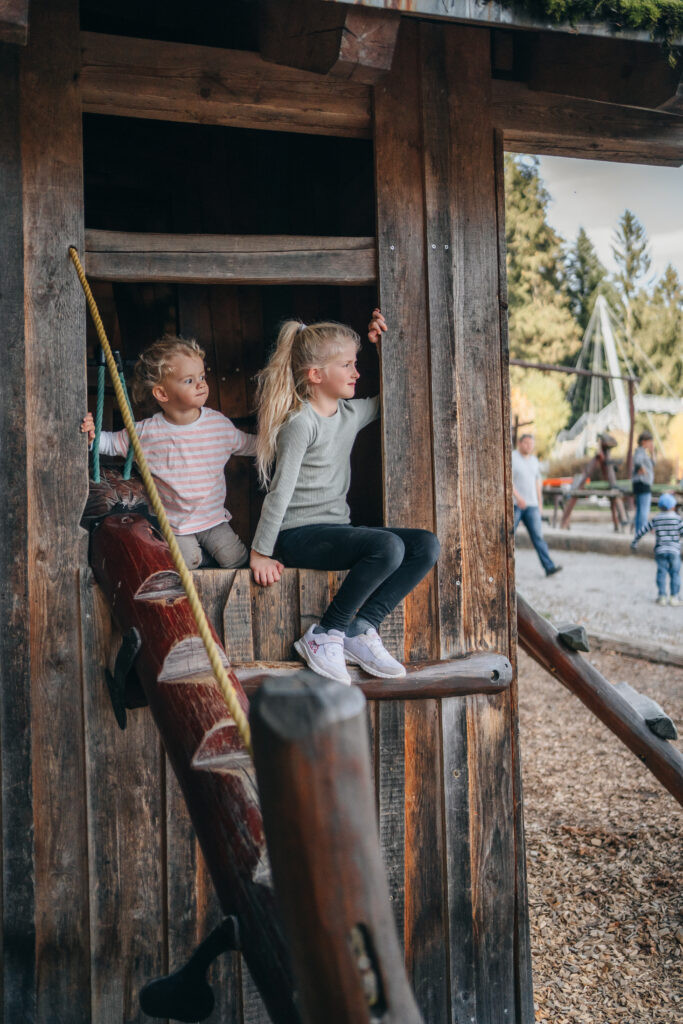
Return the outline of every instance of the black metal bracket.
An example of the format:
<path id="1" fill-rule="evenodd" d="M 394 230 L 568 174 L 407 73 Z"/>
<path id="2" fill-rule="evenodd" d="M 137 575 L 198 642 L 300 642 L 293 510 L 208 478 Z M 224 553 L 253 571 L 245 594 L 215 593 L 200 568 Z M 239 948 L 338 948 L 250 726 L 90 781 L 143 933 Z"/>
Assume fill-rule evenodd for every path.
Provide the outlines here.
<path id="1" fill-rule="evenodd" d="M 123 636 L 121 645 L 117 654 L 113 675 L 106 669 L 105 674 L 106 682 L 117 723 L 122 730 L 126 728 L 127 720 L 126 708 L 140 706 L 146 702 L 143 696 L 141 701 L 137 690 L 141 690 L 136 679 L 132 681 L 131 672 L 133 663 L 140 649 L 142 641 L 138 630 L 133 626 Z M 131 689 L 136 689 L 135 694 L 131 694 Z"/>
<path id="2" fill-rule="evenodd" d="M 222 952 L 241 949 L 238 920 L 234 915 L 225 919 L 197 948 L 185 965 L 170 974 L 147 983 L 140 992 L 139 1003 L 143 1012 L 152 1017 L 169 1019 L 184 1022 L 199 1022 L 209 1017 L 215 1007 L 215 998 L 211 987 L 206 979 L 206 973 L 210 965 Z"/>

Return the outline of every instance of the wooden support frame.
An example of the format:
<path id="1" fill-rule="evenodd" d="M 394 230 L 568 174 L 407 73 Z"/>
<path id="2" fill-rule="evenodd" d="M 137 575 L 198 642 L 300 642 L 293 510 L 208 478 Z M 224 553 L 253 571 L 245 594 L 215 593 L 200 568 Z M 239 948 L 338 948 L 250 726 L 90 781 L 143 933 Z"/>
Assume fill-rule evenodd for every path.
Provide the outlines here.
<path id="1" fill-rule="evenodd" d="M 222 284 L 281 284 L 285 283 L 355 285 L 373 284 L 376 279 L 376 247 L 374 238 L 286 236 L 239 236 L 150 234 L 87 230 L 85 237 L 86 271 L 91 278 L 105 281 L 128 282 L 159 282 Z"/>
<path id="2" fill-rule="evenodd" d="M 28 38 L 28 24 L 29 0 L 0 0 L 0 43 L 25 45 Z"/>
<path id="3" fill-rule="evenodd" d="M 342 79 L 374 84 L 391 68 L 400 21 L 399 11 L 379 11 L 357 7 L 333 7 L 318 0 L 266 0 L 262 5 L 260 52 L 265 59 Z"/>

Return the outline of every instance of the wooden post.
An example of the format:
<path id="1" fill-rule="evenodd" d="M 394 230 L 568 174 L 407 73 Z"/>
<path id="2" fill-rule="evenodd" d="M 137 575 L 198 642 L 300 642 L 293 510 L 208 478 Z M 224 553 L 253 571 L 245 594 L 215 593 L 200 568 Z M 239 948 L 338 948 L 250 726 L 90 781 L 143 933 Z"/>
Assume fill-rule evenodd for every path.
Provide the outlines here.
<path id="1" fill-rule="evenodd" d="M 8 45 L 0 44 L 0 251 L 2 255 L 2 285 L 0 289 L 0 335 L 4 364 L 0 403 L 0 435 L 3 439 L 0 457 L 0 487 L 5 505 L 0 521 L 0 616 L 3 626 L 0 636 L 0 724 L 2 852 L 2 934 L 7 938 L 1 951 L 3 966 L 4 1021 L 35 1019 L 35 960 L 32 784 L 27 530 L 26 418 L 22 198 L 19 105 L 19 51 Z"/>
<path id="2" fill-rule="evenodd" d="M 77 0 L 36 0 L 31 5 L 30 42 L 21 60 L 21 114 L 26 355 L 25 360 L 28 505 L 29 610 L 34 820 L 35 824 L 36 1020 L 67 1020 L 72 1024 L 85 1024 L 91 1019 L 86 807 L 80 643 L 79 568 L 86 566 L 86 536 L 78 524 L 87 493 L 86 446 L 77 425 L 86 407 L 85 350 L 85 305 L 67 251 L 69 243 L 83 248 L 83 207 L 79 24 Z"/>
<path id="3" fill-rule="evenodd" d="M 364 698 L 358 689 L 320 679 L 308 671 L 283 679 L 265 682 L 252 702 L 251 717 L 258 782 L 273 872 L 297 977 L 303 1020 L 308 1024 L 359 1024 L 380 1019 L 387 1024 L 420 1024 L 420 1017 L 406 978 L 389 902 L 389 892 L 377 838 Z"/>

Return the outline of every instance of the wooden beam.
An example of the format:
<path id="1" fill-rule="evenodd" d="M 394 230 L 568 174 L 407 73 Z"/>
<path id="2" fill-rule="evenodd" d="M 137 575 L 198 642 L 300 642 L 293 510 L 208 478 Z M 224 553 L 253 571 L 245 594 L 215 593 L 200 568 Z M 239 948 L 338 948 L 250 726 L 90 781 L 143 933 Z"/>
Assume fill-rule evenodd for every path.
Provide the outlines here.
<path id="1" fill-rule="evenodd" d="M 0 292 L 0 346 L 3 352 L 4 372 L 0 392 L 0 432 L 4 440 L 0 457 L 0 488 L 5 498 L 0 524 L 0 620 L 4 624 L 0 636 L 0 819 L 2 826 L 2 933 L 6 940 L 1 950 L 4 1020 L 35 1021 L 35 913 L 31 740 L 31 705 L 29 644 L 27 432 L 26 416 L 22 196 L 20 126 L 19 50 L 0 43 L 0 251 L 3 265 Z"/>
<path id="2" fill-rule="evenodd" d="M 672 67 L 660 44 L 636 42 L 617 38 L 569 37 L 546 33 L 532 35 L 526 47 L 525 59 L 529 70 L 527 83 L 532 90 L 582 98 L 621 105 L 656 109 L 670 103 L 675 99 L 681 78 L 681 67 Z"/>
<path id="3" fill-rule="evenodd" d="M 371 100 L 369 87 L 355 82 L 342 82 L 309 72 L 268 63 L 255 53 L 90 33 L 81 35 L 82 55 L 81 79 L 84 111 L 111 115 L 351 137 L 370 137 Z"/>
<path id="4" fill-rule="evenodd" d="M 21 92 L 24 264 L 26 420 L 27 440 L 29 607 L 35 861 L 36 924 L 35 945 L 37 990 L 35 1020 L 67 1020 L 73 1024 L 86 1024 L 91 1018 L 87 830 L 80 620 L 81 616 L 79 570 L 87 565 L 87 534 L 78 526 L 87 495 L 87 455 L 75 423 L 86 404 L 86 336 L 84 299 L 66 248 L 71 243 L 82 249 L 83 221 L 82 152 L 78 0 L 32 0 L 30 44 L 22 54 Z"/>
<path id="5" fill-rule="evenodd" d="M 376 278 L 376 246 L 373 238 L 287 236 L 235 236 L 142 234 L 89 230 L 86 234 L 86 270 L 93 279 L 123 282 L 161 282 L 229 284 L 279 284 L 284 283 L 358 285 L 373 284 Z"/>
<path id="6" fill-rule="evenodd" d="M 679 166 L 683 163 L 683 119 L 672 114 L 533 91 L 523 84 L 504 81 L 493 81 L 493 116 L 495 124 L 503 131 L 505 148 L 510 151 L 654 165 Z"/>
<path id="7" fill-rule="evenodd" d="M 317 0 L 266 0 L 262 5 L 261 38 L 260 53 L 267 60 L 344 79 L 373 84 L 381 78 L 391 67 L 400 20 L 398 11 L 367 10 L 356 7 L 334 7 Z"/>
<path id="8" fill-rule="evenodd" d="M 25 45 L 28 38 L 28 20 L 29 0 L 0 0 L 0 43 L 5 43 Z"/>

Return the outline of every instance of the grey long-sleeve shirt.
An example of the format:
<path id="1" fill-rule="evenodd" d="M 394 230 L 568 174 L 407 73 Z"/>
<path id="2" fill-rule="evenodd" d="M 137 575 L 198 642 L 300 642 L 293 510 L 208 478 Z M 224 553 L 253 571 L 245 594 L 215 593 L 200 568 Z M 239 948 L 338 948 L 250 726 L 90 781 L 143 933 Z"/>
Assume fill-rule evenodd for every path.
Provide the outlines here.
<path id="1" fill-rule="evenodd" d="M 323 523 L 348 524 L 351 519 L 346 497 L 350 482 L 350 456 L 357 432 L 379 416 L 379 396 L 369 399 L 339 400 L 337 412 L 329 417 L 320 416 L 308 402 L 285 422 L 278 435 L 275 472 L 270 489 L 265 499 L 252 548 L 263 555 L 272 555 L 279 531 L 296 527 Z"/>

